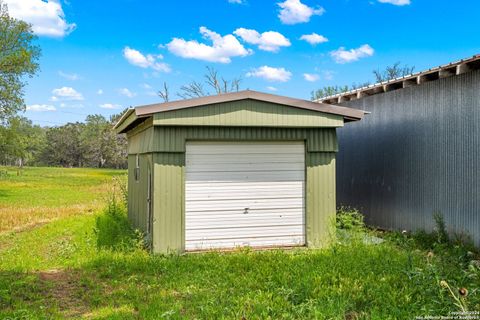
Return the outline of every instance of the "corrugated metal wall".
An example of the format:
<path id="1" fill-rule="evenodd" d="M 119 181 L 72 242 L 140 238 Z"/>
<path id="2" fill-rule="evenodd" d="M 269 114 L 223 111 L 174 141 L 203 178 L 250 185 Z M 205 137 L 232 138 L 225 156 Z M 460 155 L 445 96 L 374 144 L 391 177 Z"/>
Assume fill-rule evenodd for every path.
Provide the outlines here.
<path id="1" fill-rule="evenodd" d="M 308 152 L 306 155 L 306 174 L 307 178 L 306 191 L 306 239 L 308 247 L 321 247 L 329 244 L 332 240 L 334 236 L 336 208 L 335 185 L 335 152 Z"/>
<path id="2" fill-rule="evenodd" d="M 185 163 L 185 153 L 165 153 L 153 153 L 154 162 L 153 207 L 153 251 L 161 253 L 173 252 L 184 252 L 185 237 L 184 230 L 184 185 Z"/>
<path id="3" fill-rule="evenodd" d="M 149 170 L 152 170 L 152 154 L 140 154 L 139 157 L 139 175 L 137 181 L 135 178 L 134 170 L 136 166 L 136 155 L 128 155 L 128 212 L 129 218 L 135 228 L 142 230 L 143 232 L 147 232 L 148 222 L 148 204 L 147 200 L 148 192 L 148 176 Z"/>
<path id="4" fill-rule="evenodd" d="M 315 111 L 285 106 L 267 102 L 251 100 L 243 100 L 239 101 L 226 102 L 199 107 L 182 109 L 171 112 L 161 112 L 154 115 L 154 125 L 180 125 L 201 126 L 205 125 L 212 126 L 243 126 L 247 124 L 251 126 L 276 127 L 339 127 L 343 126 L 343 117 L 331 114 L 321 113 Z"/>
<path id="5" fill-rule="evenodd" d="M 337 197 L 339 205 L 350 205 L 361 209 L 366 216 L 367 222 L 378 227 L 409 230 L 420 229 L 432 230 L 434 223 L 432 216 L 433 212 L 439 212 L 444 215 L 448 229 L 453 232 L 467 233 L 473 237 L 476 244 L 480 246 L 480 70 L 456 76 L 437 80 L 420 85 L 383 93 L 344 103 L 341 105 L 371 111 L 362 121 L 347 124 L 339 132 L 338 137 L 341 148 L 337 156 Z"/>
<path id="6" fill-rule="evenodd" d="M 168 127 L 156 126 L 153 147 L 153 152 L 185 152 L 185 140 L 212 140 L 216 139 L 229 140 L 251 140 L 255 141 L 262 140 L 307 140 L 307 151 L 313 152 L 330 151 L 337 151 L 338 147 L 335 128 L 283 128 L 233 127 Z"/>

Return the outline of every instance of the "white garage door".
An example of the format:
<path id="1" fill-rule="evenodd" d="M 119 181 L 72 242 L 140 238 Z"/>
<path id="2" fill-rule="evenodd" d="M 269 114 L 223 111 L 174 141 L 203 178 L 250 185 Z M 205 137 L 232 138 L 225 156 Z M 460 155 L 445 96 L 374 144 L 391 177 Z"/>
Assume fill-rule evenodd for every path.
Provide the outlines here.
<path id="1" fill-rule="evenodd" d="M 304 212 L 305 204 L 304 191 L 305 185 L 304 142 L 187 142 L 186 148 L 185 225 L 186 250 L 197 250 L 213 248 L 231 248 L 239 246 L 278 246 L 301 245 L 305 244 L 305 231 Z"/>

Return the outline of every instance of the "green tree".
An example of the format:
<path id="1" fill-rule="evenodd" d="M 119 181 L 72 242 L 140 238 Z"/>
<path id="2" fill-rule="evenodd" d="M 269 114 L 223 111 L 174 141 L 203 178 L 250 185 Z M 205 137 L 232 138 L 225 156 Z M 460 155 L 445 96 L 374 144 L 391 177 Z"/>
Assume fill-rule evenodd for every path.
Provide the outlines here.
<path id="1" fill-rule="evenodd" d="M 105 138 L 105 134 L 110 128 L 110 123 L 101 115 L 88 115 L 85 121 L 85 125 L 82 131 L 81 138 L 85 155 L 86 165 L 90 167 L 104 167 L 106 160 L 106 150 L 108 147 L 109 142 Z"/>
<path id="2" fill-rule="evenodd" d="M 6 4 L 0 0 L 0 123 L 13 116 L 20 110 L 24 110 L 23 89 L 26 84 L 25 80 L 26 76 L 32 77 L 37 71 L 39 67 L 38 62 L 40 54 L 40 47 L 34 44 L 36 37 L 33 32 L 31 26 L 23 21 L 17 20 L 9 16 Z"/>
<path id="3" fill-rule="evenodd" d="M 126 148 L 126 139 L 124 135 L 117 135 L 113 128 L 114 122 L 116 121 L 110 121 L 101 115 L 91 115 L 87 116 L 81 137 L 83 148 L 85 151 L 85 165 L 91 167 L 108 167 L 121 168 L 126 167 L 126 161 L 127 157 Z M 113 120 L 117 117 L 112 117 Z"/>
<path id="4" fill-rule="evenodd" d="M 6 123 L 2 126 L 0 126 L 0 163 L 8 165 L 13 165 L 15 164 L 20 166 L 34 164 L 45 146 L 46 142 L 45 129 L 37 125 L 32 125 L 32 122 L 26 118 L 21 116 L 15 116 L 8 119 Z"/>
<path id="5" fill-rule="evenodd" d="M 46 147 L 43 149 L 40 160 L 44 163 L 48 165 L 70 167 L 82 167 L 85 163 L 85 149 L 81 139 L 82 132 L 85 125 L 77 122 L 78 123 L 68 123 L 64 126 L 49 128 L 46 133 Z"/>

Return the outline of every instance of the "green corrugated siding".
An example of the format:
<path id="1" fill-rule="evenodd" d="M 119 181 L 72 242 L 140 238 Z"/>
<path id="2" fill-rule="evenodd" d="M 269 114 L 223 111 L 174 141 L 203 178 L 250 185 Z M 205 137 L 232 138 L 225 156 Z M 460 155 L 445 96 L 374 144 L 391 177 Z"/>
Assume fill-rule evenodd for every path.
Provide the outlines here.
<path id="1" fill-rule="evenodd" d="M 306 186 L 306 234 L 307 246 L 312 247 L 322 247 L 329 244 L 332 240 L 334 236 L 335 217 L 336 211 L 335 184 L 335 153 L 320 152 L 306 153 L 306 177 L 307 181 Z"/>
<path id="2" fill-rule="evenodd" d="M 129 218 L 135 228 L 137 228 L 145 232 L 147 231 L 147 212 L 148 205 L 147 201 L 148 181 L 148 170 L 152 168 L 152 154 L 143 154 L 139 155 L 140 177 L 138 181 L 135 180 L 134 171 L 136 162 L 135 155 L 128 155 L 128 212 Z"/>
<path id="3" fill-rule="evenodd" d="M 154 143 L 154 128 L 155 127 L 151 126 L 139 132 L 132 134 L 127 135 L 128 137 L 128 153 L 131 154 L 143 153 L 152 152 Z"/>
<path id="4" fill-rule="evenodd" d="M 255 100 L 243 100 L 241 101 L 227 102 L 209 105 L 156 113 L 154 116 L 154 125 L 195 126 L 251 126 L 274 127 L 339 127 L 343 126 L 343 118 L 342 116 L 319 112 Z"/>
<path id="5" fill-rule="evenodd" d="M 135 146 L 130 149 L 136 152 L 185 152 L 185 140 L 234 140 L 257 141 L 282 140 L 297 141 L 302 140 L 307 141 L 306 149 L 310 152 L 334 152 L 338 151 L 338 147 L 335 128 L 310 128 L 306 129 L 298 128 L 270 128 L 248 127 L 166 127 L 156 126 L 154 136 L 148 136 L 149 139 L 154 139 L 152 144 L 148 141 L 134 140 Z M 148 147 L 153 148 L 148 151 Z"/>
<path id="6" fill-rule="evenodd" d="M 184 206 L 184 183 L 185 153 L 153 153 L 154 167 L 154 175 L 153 190 L 154 194 L 153 201 L 153 251 L 158 253 L 179 252 L 183 252 L 184 248 L 184 224 L 183 220 Z"/>

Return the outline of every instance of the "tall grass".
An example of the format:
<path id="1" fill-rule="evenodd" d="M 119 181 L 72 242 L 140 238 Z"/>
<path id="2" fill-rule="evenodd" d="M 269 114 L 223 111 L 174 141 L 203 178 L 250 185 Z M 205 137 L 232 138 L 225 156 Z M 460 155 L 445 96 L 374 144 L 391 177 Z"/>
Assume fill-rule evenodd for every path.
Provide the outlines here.
<path id="1" fill-rule="evenodd" d="M 126 185 L 126 177 L 119 176 L 114 177 L 111 191 L 108 197 L 106 206 L 101 213 L 96 218 L 96 225 L 94 231 L 97 236 L 97 248 L 125 252 L 134 250 L 144 248 L 143 233 L 138 230 L 133 229 L 128 218 L 127 207 L 127 203 L 128 197 Z"/>

